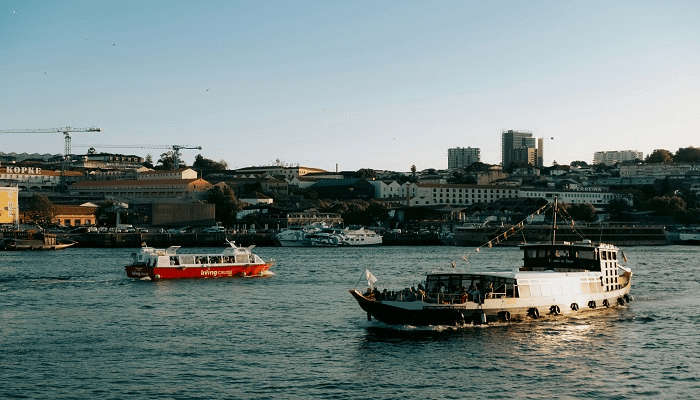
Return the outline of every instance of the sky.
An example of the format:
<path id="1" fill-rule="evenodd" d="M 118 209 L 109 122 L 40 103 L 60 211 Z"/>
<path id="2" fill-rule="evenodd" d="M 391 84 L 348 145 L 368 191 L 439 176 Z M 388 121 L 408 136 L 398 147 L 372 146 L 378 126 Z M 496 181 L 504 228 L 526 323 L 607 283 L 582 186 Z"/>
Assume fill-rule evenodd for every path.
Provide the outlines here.
<path id="1" fill-rule="evenodd" d="M 544 164 L 591 161 L 595 151 L 632 149 L 648 153 L 657 148 L 676 149 L 700 144 L 700 1 L 578 1 L 322 1 L 54 1 L 0 0 L 0 129 L 100 126 L 101 134 L 75 133 L 73 153 L 85 152 L 90 145 L 201 146 L 204 157 L 226 161 L 230 168 L 283 162 L 332 170 L 381 169 L 408 171 L 414 163 L 418 169 L 446 168 L 448 147 L 479 147 L 483 163 L 500 163 L 500 131 L 524 128 L 545 139 Z M 0 134 L 0 152 L 62 153 L 62 134 Z M 159 157 L 159 149 L 102 149 L 110 151 Z M 189 163 L 199 150 L 183 151 Z"/>

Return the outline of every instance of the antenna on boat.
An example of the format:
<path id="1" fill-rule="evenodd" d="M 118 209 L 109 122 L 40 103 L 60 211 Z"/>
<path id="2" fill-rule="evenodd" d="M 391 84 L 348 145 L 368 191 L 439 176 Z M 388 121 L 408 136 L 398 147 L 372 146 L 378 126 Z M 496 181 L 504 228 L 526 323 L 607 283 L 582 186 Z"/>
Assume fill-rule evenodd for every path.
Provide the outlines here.
<path id="1" fill-rule="evenodd" d="M 552 235 L 551 244 L 554 245 L 556 240 L 556 220 L 558 209 L 558 196 L 555 196 L 554 199 L 553 211 L 552 230 Z"/>

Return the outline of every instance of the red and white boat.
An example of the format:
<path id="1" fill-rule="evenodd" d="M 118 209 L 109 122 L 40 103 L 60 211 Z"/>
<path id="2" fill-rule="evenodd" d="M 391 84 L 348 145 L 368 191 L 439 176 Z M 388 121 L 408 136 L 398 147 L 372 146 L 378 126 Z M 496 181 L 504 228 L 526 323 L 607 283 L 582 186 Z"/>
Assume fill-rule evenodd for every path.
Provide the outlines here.
<path id="1" fill-rule="evenodd" d="M 252 253 L 252 249 L 256 246 L 241 247 L 229 242 L 231 247 L 224 249 L 223 253 L 213 254 L 178 254 L 177 251 L 181 246 L 172 246 L 165 249 L 157 249 L 145 246 L 140 249 L 138 253 L 132 253 L 132 263 L 125 267 L 128 277 L 141 279 L 148 278 L 152 280 L 167 279 L 243 277 L 258 276 L 265 276 L 274 262 L 266 262 L 260 257 Z"/>

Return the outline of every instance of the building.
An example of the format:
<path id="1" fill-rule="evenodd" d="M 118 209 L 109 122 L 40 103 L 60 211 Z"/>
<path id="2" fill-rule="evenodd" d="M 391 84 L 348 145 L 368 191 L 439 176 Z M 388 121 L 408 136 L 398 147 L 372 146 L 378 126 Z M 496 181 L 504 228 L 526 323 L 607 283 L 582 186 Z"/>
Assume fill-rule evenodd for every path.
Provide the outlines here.
<path id="1" fill-rule="evenodd" d="M 190 168 L 181 168 L 176 170 L 148 170 L 138 173 L 136 177 L 137 180 L 167 180 L 178 179 L 182 180 L 187 179 L 198 179 L 198 172 Z"/>
<path id="2" fill-rule="evenodd" d="M 633 198 L 631 194 L 625 193 L 616 193 L 605 191 L 599 188 L 592 188 L 589 190 L 566 190 L 544 189 L 535 189 L 521 188 L 518 193 L 518 197 L 523 198 L 541 198 L 549 201 L 553 201 L 555 195 L 561 203 L 578 204 L 587 203 L 595 206 L 602 205 L 607 205 L 610 201 L 615 199 L 624 200 L 628 205 L 633 206 Z"/>
<path id="3" fill-rule="evenodd" d="M 0 185 L 15 186 L 24 191 L 47 191 L 54 190 L 60 186 L 62 173 L 59 171 L 48 170 L 37 167 L 17 166 L 8 166 L 6 167 L 0 167 Z M 63 175 L 67 183 L 75 182 L 85 176 L 81 171 L 64 171 Z"/>
<path id="4" fill-rule="evenodd" d="M 74 184 L 70 187 L 70 192 L 80 195 L 109 198 L 124 200 L 147 199 L 156 199 L 160 198 L 173 199 L 196 199 L 204 195 L 204 193 L 212 187 L 210 183 L 202 179 L 150 179 L 140 180 L 135 180 L 80 181 Z"/>
<path id="5" fill-rule="evenodd" d="M 700 174 L 700 164 L 694 163 L 648 163 L 650 164 L 628 165 L 620 165 L 620 178 L 639 177 L 652 177 L 658 179 L 663 179 L 670 176 L 680 176 Z"/>
<path id="6" fill-rule="evenodd" d="M 0 224 L 13 224 L 18 222 L 19 218 L 19 210 L 18 195 L 19 189 L 16 187 L 0 187 Z"/>
<path id="7" fill-rule="evenodd" d="M 502 132 L 501 144 L 502 150 L 502 165 L 504 169 L 509 167 L 515 163 L 521 164 L 526 163 L 533 166 L 541 167 L 543 163 L 543 140 L 534 138 L 532 132 L 509 130 Z"/>
<path id="8" fill-rule="evenodd" d="M 455 148 L 448 148 L 448 169 L 465 168 L 476 162 L 480 162 L 480 149 L 476 148 L 466 147 L 467 148 L 459 147 Z"/>
<path id="9" fill-rule="evenodd" d="M 156 200 L 140 200 L 129 203 L 129 210 L 133 212 L 137 219 L 136 223 L 139 225 L 158 226 L 211 226 L 216 223 L 215 212 L 215 205 L 198 201 L 189 201 L 162 199 Z"/>
<path id="10" fill-rule="evenodd" d="M 403 185 L 402 196 L 408 198 L 408 205 L 414 206 L 455 205 L 464 206 L 479 203 L 488 203 L 504 199 L 518 197 L 518 188 L 488 185 L 439 184 L 411 183 L 407 183 Z"/>
<path id="11" fill-rule="evenodd" d="M 54 214 L 51 222 L 62 226 L 87 226 L 96 224 L 96 213 L 97 207 L 87 206 L 63 205 L 54 205 Z"/>
<path id="12" fill-rule="evenodd" d="M 89 169 L 133 169 L 141 167 L 144 161 L 142 157 L 134 155 L 130 155 L 106 153 L 100 153 L 88 152 L 88 154 L 82 155 L 71 155 L 71 161 L 70 166 L 75 167 Z M 51 159 L 50 162 L 55 164 L 59 164 L 63 162 L 63 156 Z"/>
<path id="13" fill-rule="evenodd" d="M 593 164 L 597 164 L 614 165 L 614 164 L 626 161 L 643 160 L 643 153 L 635 150 L 624 150 L 620 151 L 603 151 L 595 152 L 593 159 Z"/>
<path id="14" fill-rule="evenodd" d="M 322 169 L 308 167 L 298 166 L 293 167 L 280 165 L 273 166 L 247 167 L 235 170 L 234 172 L 238 174 L 247 174 L 262 175 L 266 174 L 277 177 L 281 176 L 288 180 L 293 178 L 302 176 L 316 172 L 328 172 Z"/>
<path id="15" fill-rule="evenodd" d="M 375 190 L 374 198 L 381 199 L 393 199 L 400 198 L 402 194 L 401 185 L 397 181 L 391 180 L 372 180 L 374 181 L 367 181 L 374 186 Z"/>

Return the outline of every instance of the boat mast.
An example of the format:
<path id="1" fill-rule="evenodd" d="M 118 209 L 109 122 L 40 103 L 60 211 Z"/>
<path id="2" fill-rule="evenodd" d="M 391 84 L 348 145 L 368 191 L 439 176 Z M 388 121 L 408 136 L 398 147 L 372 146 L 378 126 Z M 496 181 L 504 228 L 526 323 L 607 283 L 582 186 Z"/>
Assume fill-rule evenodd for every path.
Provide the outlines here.
<path id="1" fill-rule="evenodd" d="M 552 231 L 552 235 L 551 244 L 553 245 L 555 244 L 556 236 L 556 222 L 558 207 L 558 198 L 556 195 L 554 198 L 553 214 Z"/>

